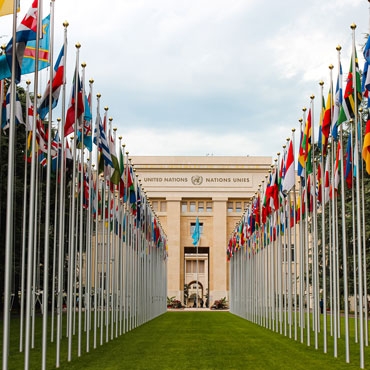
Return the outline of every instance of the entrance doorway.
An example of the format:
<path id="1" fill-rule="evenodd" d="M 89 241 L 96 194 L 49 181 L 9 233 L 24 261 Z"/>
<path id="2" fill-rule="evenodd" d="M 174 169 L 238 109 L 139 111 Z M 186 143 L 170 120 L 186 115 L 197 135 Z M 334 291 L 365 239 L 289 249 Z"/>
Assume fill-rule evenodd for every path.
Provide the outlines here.
<path id="1" fill-rule="evenodd" d="M 184 280 L 184 303 L 186 307 L 208 307 L 209 305 L 208 297 L 209 285 L 209 247 L 184 247 L 184 269 L 185 273 Z"/>

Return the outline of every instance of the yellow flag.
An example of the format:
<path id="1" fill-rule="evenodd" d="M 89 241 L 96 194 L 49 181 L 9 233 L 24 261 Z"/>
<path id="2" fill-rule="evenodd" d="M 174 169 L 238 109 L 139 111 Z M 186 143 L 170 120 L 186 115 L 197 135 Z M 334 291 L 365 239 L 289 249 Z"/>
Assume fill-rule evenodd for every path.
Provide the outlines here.
<path id="1" fill-rule="evenodd" d="M 8 15 L 9 14 L 13 14 L 13 12 L 14 0 L 0 0 L 0 16 Z M 17 10 L 19 13 L 19 0 Z"/>

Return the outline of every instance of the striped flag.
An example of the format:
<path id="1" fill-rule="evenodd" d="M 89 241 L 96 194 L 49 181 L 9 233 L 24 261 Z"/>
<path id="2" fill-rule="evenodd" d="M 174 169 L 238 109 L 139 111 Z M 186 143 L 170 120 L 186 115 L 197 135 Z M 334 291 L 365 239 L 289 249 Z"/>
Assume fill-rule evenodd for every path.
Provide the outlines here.
<path id="1" fill-rule="evenodd" d="M 38 0 L 34 0 L 32 5 L 20 24 L 17 29 L 15 37 L 16 39 L 16 67 L 14 79 L 16 83 L 20 83 L 21 69 L 25 50 L 27 42 L 36 39 L 37 24 L 38 18 Z M 7 60 L 10 70 L 12 69 L 12 59 L 13 41 L 13 37 L 6 47 L 6 56 Z"/>
<path id="2" fill-rule="evenodd" d="M 355 90 L 357 95 L 357 106 L 361 102 L 362 98 L 361 89 L 361 81 L 358 62 L 357 54 L 355 50 L 355 68 L 353 68 L 353 57 L 351 60 L 350 68 L 347 79 L 347 82 L 344 94 L 344 98 L 338 119 L 338 126 L 344 122 L 349 120 L 354 117 L 355 111 L 358 108 L 355 105 Z M 353 69 L 355 74 L 355 81 L 353 81 Z"/>
<path id="3" fill-rule="evenodd" d="M 99 131 L 99 137 L 98 148 L 101 152 L 104 160 L 105 166 L 109 166 L 113 168 L 113 165 L 108 141 L 107 140 L 106 135 L 101 119 L 100 115 L 98 112 L 97 116 Z"/>
<path id="4" fill-rule="evenodd" d="M 294 152 L 292 140 L 290 140 L 287 156 L 286 163 L 286 169 L 284 178 L 283 183 L 283 187 L 282 191 L 285 195 L 286 194 L 291 190 L 295 183 L 295 178 L 294 157 Z"/>

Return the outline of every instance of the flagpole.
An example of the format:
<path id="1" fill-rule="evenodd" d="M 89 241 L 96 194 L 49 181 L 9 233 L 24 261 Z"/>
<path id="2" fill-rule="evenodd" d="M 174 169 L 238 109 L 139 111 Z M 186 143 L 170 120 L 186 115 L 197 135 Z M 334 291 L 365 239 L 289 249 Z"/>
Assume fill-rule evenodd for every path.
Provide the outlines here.
<path id="1" fill-rule="evenodd" d="M 27 131 L 31 132 L 30 127 L 29 120 L 29 116 L 27 113 L 26 117 L 26 145 L 24 175 L 24 193 L 23 210 L 22 243 L 21 277 L 20 300 L 20 332 L 19 351 L 23 353 L 24 317 L 24 295 L 25 291 L 24 287 L 25 271 L 26 245 L 26 237 L 27 229 L 26 231 L 27 209 L 27 187 L 28 157 L 27 148 L 28 136 Z M 29 94 L 29 86 L 32 81 L 28 80 L 26 82 L 27 86 L 26 95 L 27 93 L 26 108 L 27 112 L 30 107 L 27 105 L 30 103 Z M 3 79 L 0 84 L 3 88 Z M 1 90 L 1 96 L 3 96 L 2 88 Z M 31 151 L 35 149 L 32 147 Z M 1 130 L 0 133 L 1 136 Z M 35 155 L 35 153 L 32 154 Z"/>
<path id="2" fill-rule="evenodd" d="M 43 293 L 42 297 L 43 313 L 42 340 L 42 369 L 46 370 L 47 350 L 48 313 L 49 281 L 49 236 L 50 214 L 50 197 L 51 175 L 51 169 L 52 165 L 51 160 L 51 147 L 52 125 L 52 116 L 51 101 L 49 101 L 48 130 L 47 166 L 46 183 L 46 194 L 44 236 L 44 260 Z M 53 36 L 54 38 L 53 26 L 50 29 L 50 66 L 53 65 Z M 54 22 L 54 0 L 50 1 L 50 23 Z M 37 51 L 35 61 L 35 75 L 38 74 L 38 53 Z M 50 82 L 52 79 L 53 69 L 50 67 Z M 38 52 L 38 42 L 39 38 L 37 36 L 36 49 Z"/>
<path id="3" fill-rule="evenodd" d="M 25 369 L 29 368 L 30 345 L 31 347 L 30 338 L 31 313 L 32 293 L 32 271 L 35 266 L 33 266 L 34 236 L 34 226 L 35 218 L 34 220 L 35 208 L 35 193 L 36 155 L 32 156 L 31 169 L 30 197 L 29 216 L 29 236 L 28 241 L 27 284 L 26 293 L 27 291 L 26 308 L 26 317 L 25 340 L 25 350 L 24 365 Z M 34 98 L 37 102 L 38 74 L 36 66 L 38 66 L 38 53 L 36 53 L 35 60 L 34 91 Z M 38 1 L 37 15 L 38 19 L 36 29 L 36 50 L 38 49 L 39 39 L 38 37 L 40 29 L 40 21 L 39 12 L 42 5 L 42 1 Z M 35 108 L 33 114 L 34 122 L 32 144 L 32 148 L 36 148 L 36 123 L 37 111 Z M 13 80 L 15 75 L 15 53 L 14 36 L 13 39 L 13 47 L 12 84 L 12 88 L 15 87 Z M 9 143 L 10 141 L 12 127 L 14 130 L 14 123 L 11 122 L 9 133 Z M 15 89 L 12 95 L 12 104 L 15 99 Z M 14 2 L 14 8 L 16 12 L 16 2 Z M 15 114 L 11 114 L 11 121 L 13 118 Z M 8 173 L 8 182 L 11 177 Z M 5 317 L 4 319 L 4 328 L 5 326 Z M 9 191 L 9 183 L 8 185 L 8 193 Z M 10 208 L 8 203 L 8 209 Z"/>
<path id="4" fill-rule="evenodd" d="M 56 367 L 60 367 L 60 352 L 62 332 L 62 321 L 63 299 L 63 293 L 64 253 L 64 247 L 65 239 L 64 235 L 65 227 L 65 217 L 61 217 L 59 224 L 58 239 L 58 261 L 57 284 L 57 290 L 56 294 L 57 298 L 57 323 L 56 346 Z M 65 97 L 66 91 L 65 87 L 66 75 L 66 62 L 63 71 L 62 96 L 62 114 L 61 112 L 62 119 L 58 121 L 60 125 L 59 129 L 62 146 L 60 156 L 61 167 L 60 176 L 60 191 L 59 195 L 60 211 L 60 215 L 64 215 L 65 207 L 65 191 L 66 187 L 65 180 L 66 160 L 64 131 L 65 115 Z M 67 60 L 67 29 L 69 24 L 66 20 L 63 24 L 64 30 L 64 39 L 63 43 L 64 47 L 64 59 Z"/>
<path id="5" fill-rule="evenodd" d="M 71 199 L 71 233 L 70 231 L 71 239 L 70 252 L 69 256 L 68 273 L 69 278 L 68 279 L 68 304 L 67 308 L 68 312 L 68 322 L 67 326 L 68 338 L 68 361 L 72 361 L 72 340 L 73 336 L 72 327 L 72 316 L 74 304 L 73 293 L 74 287 L 73 283 L 75 274 L 74 275 L 75 251 L 75 216 L 76 203 L 74 199 L 75 195 L 76 175 L 76 158 L 77 126 L 77 108 L 78 104 L 76 100 L 75 107 L 75 112 L 74 133 L 73 142 L 74 140 L 73 151 L 73 171 L 71 189 L 72 198 Z M 78 76 L 79 56 L 79 52 L 81 45 L 78 43 L 75 44 L 76 50 L 76 62 L 74 84 L 75 97 L 77 100 L 78 90 Z"/>
<path id="6" fill-rule="evenodd" d="M 359 301 L 359 308 L 360 312 L 359 316 L 360 324 L 360 367 L 364 368 L 364 327 L 363 313 L 364 309 L 363 302 L 363 286 L 362 263 L 362 253 L 361 230 L 361 213 L 360 207 L 359 196 L 357 196 L 356 199 L 357 208 L 356 206 L 357 215 L 356 213 L 357 221 L 356 226 L 357 230 L 358 270 Z M 352 34 L 352 78 L 354 93 L 354 110 L 355 132 L 355 139 L 357 144 L 358 138 L 358 130 L 357 126 L 358 118 L 357 108 L 358 104 L 357 97 L 357 75 L 355 55 L 355 34 L 356 24 L 351 24 Z M 356 176 L 356 194 L 360 196 L 360 184 L 358 176 Z M 355 165 L 357 169 L 359 168 L 358 164 L 358 156 L 356 156 L 355 161 L 356 161 Z"/>

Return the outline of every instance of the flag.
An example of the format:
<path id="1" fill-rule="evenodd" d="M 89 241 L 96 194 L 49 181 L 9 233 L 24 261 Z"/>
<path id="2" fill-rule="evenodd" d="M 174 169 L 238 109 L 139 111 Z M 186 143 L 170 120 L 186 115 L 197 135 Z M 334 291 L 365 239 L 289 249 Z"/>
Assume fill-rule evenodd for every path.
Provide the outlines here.
<path id="1" fill-rule="evenodd" d="M 120 175 L 119 192 L 119 196 L 122 200 L 124 198 L 125 188 L 125 172 L 124 159 L 124 155 L 123 150 L 124 149 L 120 148 L 120 164 L 119 162 L 120 168 Z"/>
<path id="2" fill-rule="evenodd" d="M 342 142 L 338 141 L 335 163 L 334 168 L 334 182 L 332 185 L 333 191 L 335 192 L 331 191 L 331 195 L 332 197 L 336 195 L 339 187 L 340 178 L 341 164 L 340 156 L 341 150 L 341 143 Z"/>
<path id="3" fill-rule="evenodd" d="M 338 140 L 338 119 L 339 115 L 342 105 L 343 98 L 342 89 L 342 67 L 340 63 L 339 66 L 339 72 L 337 77 L 336 90 L 334 101 L 334 106 L 332 124 L 332 136 L 334 140 Z"/>
<path id="4" fill-rule="evenodd" d="M 285 174 L 283 182 L 283 193 L 286 194 L 292 189 L 295 183 L 295 178 L 294 157 L 294 152 L 292 140 L 290 140 L 287 156 L 285 169 L 286 168 Z"/>
<path id="5" fill-rule="evenodd" d="M 347 183 L 347 188 L 350 189 L 352 188 L 352 179 L 353 175 L 352 168 L 352 159 L 351 140 L 351 134 L 349 134 L 347 144 L 345 158 L 345 166 L 344 170 L 346 185 Z"/>
<path id="6" fill-rule="evenodd" d="M 304 152 L 302 144 L 303 140 L 303 132 L 301 128 L 300 137 L 300 141 L 298 155 L 298 165 L 297 172 L 301 179 L 302 186 L 304 186 L 305 170 L 304 163 L 305 165 L 304 156 Z"/>
<path id="7" fill-rule="evenodd" d="M 324 178 L 324 199 L 323 201 L 325 205 L 329 200 L 330 196 L 330 175 L 329 170 L 330 164 L 330 160 L 329 155 L 326 159 L 325 169 Z"/>
<path id="8" fill-rule="evenodd" d="M 311 142 L 312 127 L 311 122 L 311 108 L 308 113 L 308 117 L 307 117 L 305 129 L 303 135 L 302 144 L 301 148 L 302 148 L 303 157 L 304 161 L 304 166 L 307 175 L 311 174 L 312 172 L 312 160 L 311 155 L 312 157 Z"/>
<path id="9" fill-rule="evenodd" d="M 74 74 L 72 90 L 69 104 L 66 115 L 64 130 L 64 136 L 67 136 L 75 131 L 73 125 L 76 124 L 75 119 L 75 115 L 77 110 L 77 121 L 81 116 L 84 111 L 84 104 L 83 97 L 82 86 L 79 75 L 76 70 Z M 77 77 L 77 93 L 76 91 L 76 75 Z"/>
<path id="10" fill-rule="evenodd" d="M 332 88 L 330 88 L 327 98 L 325 109 L 323 114 L 322 125 L 322 144 L 321 148 L 322 150 L 322 154 L 324 157 L 327 153 L 328 140 L 329 138 L 331 127 L 331 120 L 333 109 L 333 101 L 331 91 Z"/>
<path id="11" fill-rule="evenodd" d="M 318 147 L 322 152 L 323 140 L 323 136 L 322 129 L 323 121 L 325 110 L 325 101 L 323 95 L 322 97 L 322 101 L 320 113 L 319 127 L 318 140 Z"/>
<path id="12" fill-rule="evenodd" d="M 115 185 L 119 185 L 120 181 L 121 174 L 120 172 L 120 168 L 117 155 L 116 152 L 115 144 L 112 135 L 110 138 L 110 151 L 112 163 L 112 173 L 110 178 L 110 182 Z"/>
<path id="13" fill-rule="evenodd" d="M 49 35 L 50 23 L 50 15 L 43 20 L 42 25 L 42 32 L 43 36 L 39 42 L 39 53 L 38 70 L 41 70 L 49 66 L 49 59 L 50 39 Z M 21 75 L 32 73 L 35 71 L 36 42 L 35 40 L 30 40 L 32 41 L 27 42 L 24 53 L 21 69 Z M 0 55 L 0 80 L 7 78 L 11 78 L 11 68 L 9 67 L 6 55 Z"/>
<path id="14" fill-rule="evenodd" d="M 49 43 L 50 37 L 50 14 L 42 20 L 42 37 L 39 42 L 38 61 L 38 69 L 39 71 L 49 66 L 49 51 L 50 47 Z M 24 74 L 35 73 L 36 42 L 35 39 L 27 43 L 24 54 L 21 70 L 22 75 Z"/>
<path id="15" fill-rule="evenodd" d="M 364 161 L 365 161 L 365 165 L 367 173 L 370 174 L 370 118 L 369 118 L 366 124 L 365 135 L 364 135 L 362 152 L 362 156 Z"/>
<path id="16" fill-rule="evenodd" d="M 353 68 L 353 62 L 353 58 L 351 58 L 350 68 L 347 79 L 347 82 L 344 94 L 344 98 L 341 109 L 339 115 L 337 125 L 339 125 L 346 121 L 348 121 L 354 117 L 357 106 L 355 106 L 355 99 L 354 94 L 356 88 L 357 100 L 357 104 L 358 106 L 362 99 L 361 90 L 361 82 L 359 69 L 358 64 L 358 60 L 356 50 L 355 53 L 355 68 Z M 355 70 L 355 85 L 354 87 L 353 74 L 353 69 Z"/>
<path id="17" fill-rule="evenodd" d="M 317 190 L 318 188 L 317 196 L 318 202 L 322 204 L 322 174 L 321 165 L 319 162 L 317 169 Z"/>
<path id="18" fill-rule="evenodd" d="M 51 95 L 52 103 L 52 109 L 56 107 L 57 105 L 61 89 L 64 82 L 64 45 L 60 52 L 57 60 L 54 67 L 52 85 L 52 97 Z M 39 117 L 43 120 L 49 111 L 49 102 L 50 84 L 49 80 L 47 86 L 39 104 L 38 109 Z"/>
<path id="19" fill-rule="evenodd" d="M 24 124 L 22 108 L 17 91 L 15 91 L 16 97 L 14 112 L 15 116 L 15 123 L 18 124 Z M 11 85 L 9 85 L 8 91 L 6 95 L 6 119 L 4 123 L 3 121 L 3 127 L 1 128 L 5 129 L 9 128 L 11 111 L 10 113 L 11 91 Z"/>
<path id="20" fill-rule="evenodd" d="M 368 73 L 369 66 L 370 62 L 370 34 L 368 38 L 368 39 L 363 51 L 363 55 L 365 59 L 365 62 L 362 77 L 362 91 L 365 97 L 369 98 L 370 84 L 370 73 Z"/>
<path id="21" fill-rule="evenodd" d="M 0 1 L 0 16 L 4 16 L 6 15 L 13 14 L 14 2 L 13 0 L 4 0 Z M 18 0 L 17 7 L 17 12 L 19 12 L 19 2 Z"/>
<path id="22" fill-rule="evenodd" d="M 21 71 L 21 67 L 23 62 L 24 54 L 27 42 L 36 39 L 37 26 L 38 16 L 38 0 L 34 0 L 32 5 L 28 12 L 25 16 L 20 24 L 17 29 L 15 37 L 16 47 L 16 55 L 15 72 L 14 81 L 19 84 L 20 81 Z M 8 64 L 10 70 L 12 70 L 12 63 L 13 37 L 7 45 L 5 51 L 6 56 Z"/>
<path id="23" fill-rule="evenodd" d="M 80 145 L 81 148 L 81 143 L 82 129 L 84 130 L 83 140 L 83 144 L 91 153 L 92 149 L 92 132 L 91 125 L 92 117 L 90 105 L 89 101 L 86 95 L 85 96 L 84 114 L 83 119 L 83 128 L 78 131 L 77 135 L 78 137 L 77 141 L 78 145 Z"/>
<path id="24" fill-rule="evenodd" d="M 98 148 L 101 152 L 104 160 L 105 166 L 108 166 L 113 167 L 112 159 L 111 156 L 109 146 L 103 126 L 99 112 L 97 115 L 99 134 L 99 139 L 97 144 Z"/>
<path id="25" fill-rule="evenodd" d="M 196 221 L 196 222 L 192 236 L 193 242 L 192 242 L 194 246 L 197 246 L 198 242 L 199 244 L 200 236 L 200 228 L 199 219 L 197 216 Z"/>

